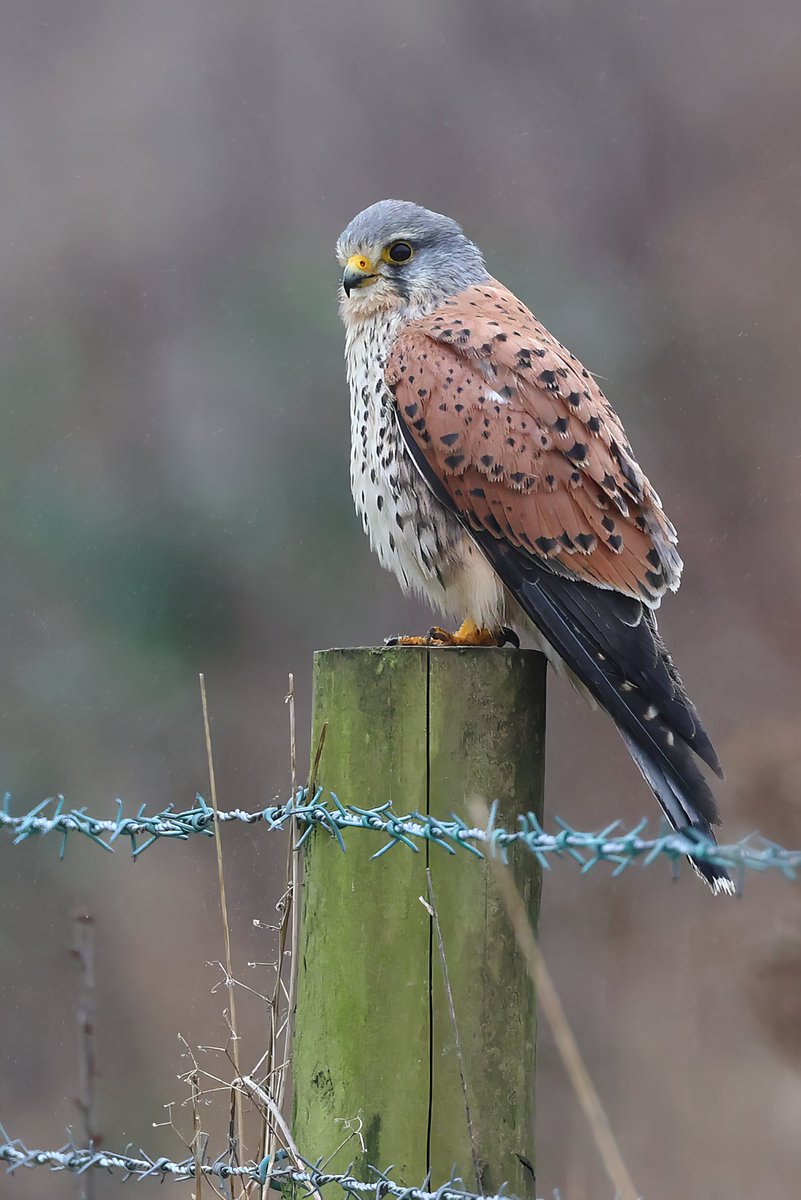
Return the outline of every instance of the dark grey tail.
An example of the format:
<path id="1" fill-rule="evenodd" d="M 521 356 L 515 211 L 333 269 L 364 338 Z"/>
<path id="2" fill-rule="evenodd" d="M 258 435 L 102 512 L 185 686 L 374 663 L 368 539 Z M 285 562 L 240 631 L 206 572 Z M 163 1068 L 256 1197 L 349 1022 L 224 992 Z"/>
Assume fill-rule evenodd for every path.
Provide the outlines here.
<path id="1" fill-rule="evenodd" d="M 621 735 L 634 761 L 652 790 L 671 826 L 678 831 L 689 829 L 697 831 L 712 841 L 716 841 L 710 822 L 700 812 L 690 797 L 700 783 L 703 790 L 707 788 L 706 782 L 688 752 L 682 765 L 685 778 L 681 783 L 672 775 L 660 767 L 629 733 L 621 729 Z M 735 887 L 728 872 L 723 868 L 689 855 L 688 860 L 696 872 L 715 894 L 735 895 Z"/>
<path id="2" fill-rule="evenodd" d="M 713 839 L 712 828 L 719 820 L 713 793 L 696 760 L 700 760 L 722 777 L 720 761 L 659 635 L 654 613 L 639 599 L 558 574 L 550 565 L 484 530 L 471 529 L 471 534 L 519 605 L 549 641 L 560 657 L 615 722 L 632 756 L 675 830 L 691 828 Z M 715 894 L 732 894 L 735 889 L 726 870 L 690 856 L 692 866 Z"/>

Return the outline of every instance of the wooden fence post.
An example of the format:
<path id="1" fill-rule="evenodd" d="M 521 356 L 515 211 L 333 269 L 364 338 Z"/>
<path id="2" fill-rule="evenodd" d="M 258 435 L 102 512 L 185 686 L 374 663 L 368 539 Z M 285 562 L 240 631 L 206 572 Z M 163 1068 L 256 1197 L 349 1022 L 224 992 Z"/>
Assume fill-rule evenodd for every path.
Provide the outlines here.
<path id="1" fill-rule="evenodd" d="M 430 1171 L 433 1188 L 447 1180 L 454 1166 L 468 1188 L 491 1193 L 505 1180 L 515 1196 L 534 1196 L 534 1178 L 520 1158 L 533 1162 L 534 1079 L 536 1016 L 533 991 L 485 863 L 463 851 L 452 857 L 436 846 L 424 845 L 418 855 L 399 845 L 375 862 L 370 858 L 384 842 L 378 833 L 345 831 L 346 854 L 322 828 L 311 837 L 306 853 L 294 1051 L 294 1136 L 303 1155 L 328 1157 L 349 1134 L 345 1122 L 359 1117 L 364 1150 L 355 1136 L 332 1158 L 328 1170 L 353 1169 L 366 1179 L 366 1165 L 395 1166 L 394 1180 L 418 1186 Z M 542 812 L 545 715 L 545 660 L 534 651 L 402 648 L 324 651 L 315 654 L 313 745 L 325 721 L 328 726 L 317 782 L 345 802 L 371 808 L 390 799 L 398 814 L 416 810 L 446 819 L 452 810 L 469 820 L 465 801 L 473 794 L 500 801 L 499 822 L 513 828 L 518 812 Z M 472 1127 L 470 1136 L 439 947 L 432 919 L 419 897 L 427 898 L 426 866 L 431 873 L 453 997 Z M 524 850 L 511 858 L 533 920 L 537 920 L 541 879 L 536 859 Z"/>

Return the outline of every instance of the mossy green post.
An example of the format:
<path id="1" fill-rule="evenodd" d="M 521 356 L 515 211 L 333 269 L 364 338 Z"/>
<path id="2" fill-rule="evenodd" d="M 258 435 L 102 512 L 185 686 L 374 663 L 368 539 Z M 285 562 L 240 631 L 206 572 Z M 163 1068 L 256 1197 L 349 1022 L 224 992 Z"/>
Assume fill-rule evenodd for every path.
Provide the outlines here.
<path id="1" fill-rule="evenodd" d="M 492 1193 L 506 1180 L 514 1196 L 533 1197 L 535 1180 L 520 1158 L 534 1162 L 534 1083 L 536 1016 L 533 991 L 485 863 L 462 850 L 452 857 L 434 844 L 415 854 L 400 845 L 375 862 L 370 859 L 383 842 L 379 834 L 345 830 L 346 854 L 323 829 L 310 838 L 305 863 L 294 1054 L 294 1136 L 302 1154 L 327 1159 L 349 1133 L 342 1121 L 359 1117 L 365 1149 L 352 1137 L 325 1169 L 344 1170 L 353 1162 L 356 1174 L 370 1179 L 365 1167 L 394 1165 L 393 1179 L 416 1186 L 430 1173 L 433 1188 L 449 1179 L 453 1166 L 468 1188 Z M 390 800 L 398 814 L 416 810 L 446 819 L 452 811 L 469 820 L 466 801 L 474 795 L 499 800 L 499 822 L 513 828 L 519 812 L 542 813 L 545 717 L 545 660 L 534 651 L 401 648 L 324 651 L 315 654 L 313 746 L 325 721 L 329 726 L 316 782 L 345 802 L 368 808 Z M 431 872 L 459 1032 L 473 1133 L 471 1145 L 439 949 L 431 917 L 419 898 L 427 896 L 426 866 Z M 535 924 L 538 916 L 541 879 L 536 859 L 525 851 L 510 856 Z"/>

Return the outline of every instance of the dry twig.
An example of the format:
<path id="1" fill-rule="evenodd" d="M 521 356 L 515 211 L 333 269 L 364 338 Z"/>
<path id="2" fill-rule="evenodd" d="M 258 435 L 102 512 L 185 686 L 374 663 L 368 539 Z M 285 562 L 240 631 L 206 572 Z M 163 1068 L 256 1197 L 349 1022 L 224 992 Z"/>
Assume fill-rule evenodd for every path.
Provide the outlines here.
<path id="1" fill-rule="evenodd" d="M 72 914 L 74 929 L 74 943 L 71 955 L 78 962 L 80 970 L 80 990 L 77 1011 L 77 1019 L 80 1043 L 80 1089 L 75 1104 L 81 1114 L 85 1144 L 90 1147 L 97 1147 L 102 1140 L 97 1129 L 96 1096 L 97 1063 L 95 1042 L 96 996 L 94 919 L 88 912 L 77 911 Z M 94 1193 L 94 1183 L 92 1175 L 88 1174 L 81 1178 L 81 1192 L 83 1200 L 92 1200 Z"/>
<path id="2" fill-rule="evenodd" d="M 220 831 L 216 786 L 205 679 L 202 672 L 199 678 L 211 801 L 215 815 L 214 832 L 218 872 L 218 885 L 223 926 L 224 944 L 230 1017 L 230 1025 L 232 1036 L 232 1060 L 237 1076 L 241 1075 L 235 1000 L 230 933 Z M 244 1152 L 243 1119 L 241 1103 L 237 1094 L 234 1101 L 236 1126 L 237 1152 L 240 1159 Z"/>
<path id="3" fill-rule="evenodd" d="M 639 1200 L 639 1194 L 627 1169 L 600 1097 L 592 1081 L 531 925 L 525 904 L 515 882 L 511 869 L 496 855 L 490 854 L 487 858 L 539 1001 L 551 1027 L 555 1043 L 579 1102 L 587 1118 L 599 1153 L 620 1200 Z M 489 813 L 485 803 L 474 797 L 469 803 L 471 818 L 478 825 L 488 826 Z"/>

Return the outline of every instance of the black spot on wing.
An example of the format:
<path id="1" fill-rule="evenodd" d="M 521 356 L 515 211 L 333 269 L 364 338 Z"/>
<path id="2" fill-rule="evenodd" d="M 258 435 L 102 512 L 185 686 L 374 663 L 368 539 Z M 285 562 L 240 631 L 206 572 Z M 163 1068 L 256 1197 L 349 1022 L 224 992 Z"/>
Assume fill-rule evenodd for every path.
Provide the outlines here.
<path id="1" fill-rule="evenodd" d="M 433 495 L 469 529 L 501 579 L 556 650 L 623 730 L 638 742 L 656 765 L 679 783 L 694 804 L 703 822 L 718 823 L 717 811 L 712 792 L 692 758 L 690 750 L 722 776 L 719 759 L 659 635 L 653 612 L 632 597 L 557 574 L 545 561 L 485 530 L 473 515 L 460 512 L 403 421 L 398 421 L 406 446 Z"/>

